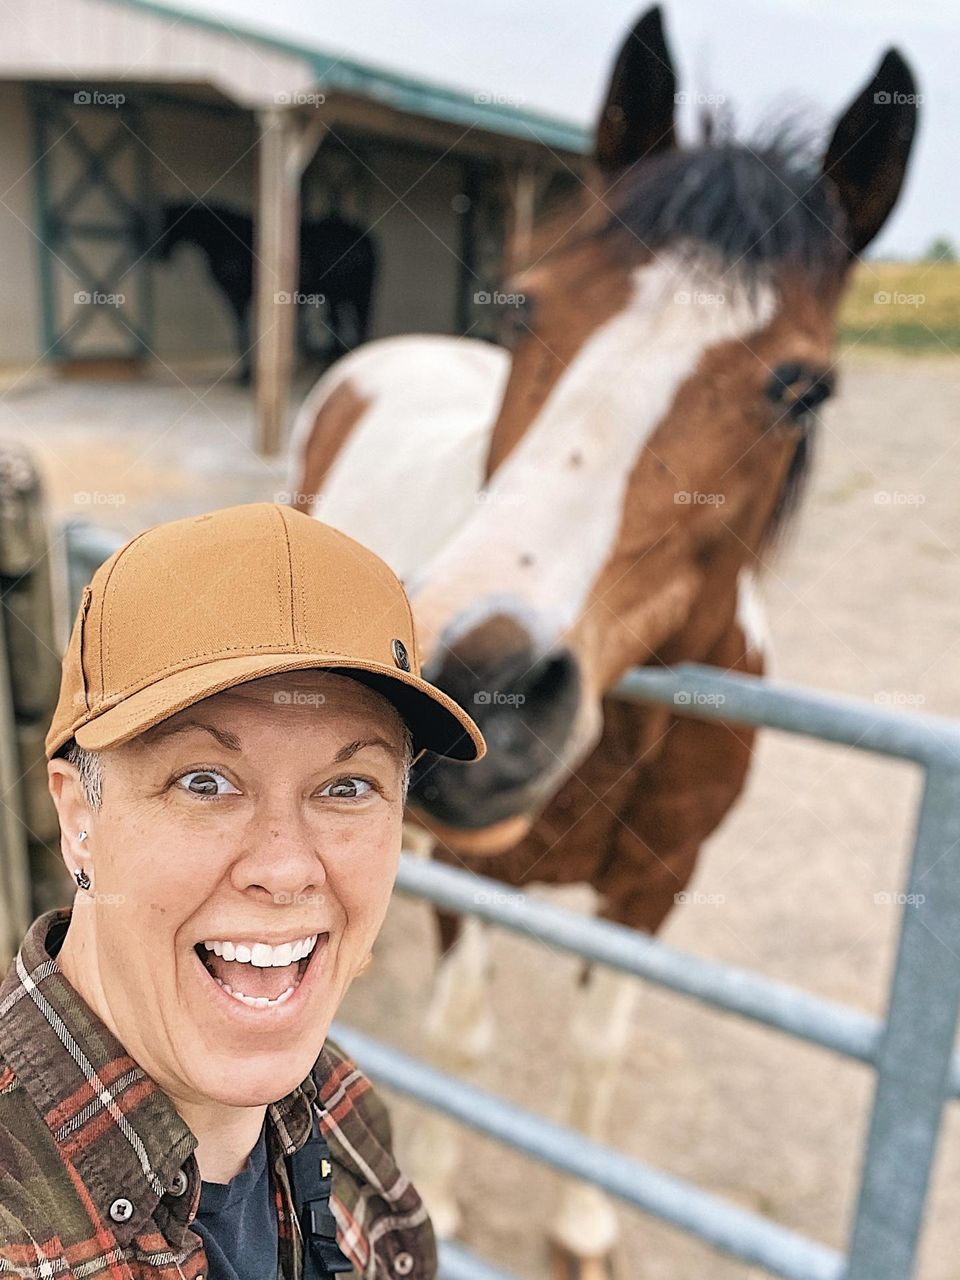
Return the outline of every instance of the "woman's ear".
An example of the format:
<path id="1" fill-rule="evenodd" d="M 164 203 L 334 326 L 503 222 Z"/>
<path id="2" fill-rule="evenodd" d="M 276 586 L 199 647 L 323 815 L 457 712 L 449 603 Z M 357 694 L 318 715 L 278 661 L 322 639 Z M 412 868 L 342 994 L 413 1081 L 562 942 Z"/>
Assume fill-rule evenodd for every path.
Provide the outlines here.
<path id="1" fill-rule="evenodd" d="M 68 871 L 73 877 L 75 870 L 83 868 L 90 873 L 89 856 L 84 842 L 92 826 L 94 815 L 86 800 L 79 772 L 76 766 L 61 758 L 56 758 L 48 762 L 48 787 L 58 814 L 61 836 L 61 852 Z"/>

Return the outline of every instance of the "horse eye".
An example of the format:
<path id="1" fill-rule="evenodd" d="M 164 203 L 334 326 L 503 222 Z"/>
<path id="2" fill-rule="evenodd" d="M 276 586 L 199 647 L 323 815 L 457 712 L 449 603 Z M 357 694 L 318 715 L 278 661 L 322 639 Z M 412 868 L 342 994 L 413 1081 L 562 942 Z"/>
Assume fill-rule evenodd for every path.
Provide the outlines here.
<path id="1" fill-rule="evenodd" d="M 765 389 L 766 397 L 778 412 L 778 421 L 801 424 L 833 393 L 834 379 L 830 370 L 812 368 L 798 362 L 786 362 L 777 366 L 768 380 Z"/>

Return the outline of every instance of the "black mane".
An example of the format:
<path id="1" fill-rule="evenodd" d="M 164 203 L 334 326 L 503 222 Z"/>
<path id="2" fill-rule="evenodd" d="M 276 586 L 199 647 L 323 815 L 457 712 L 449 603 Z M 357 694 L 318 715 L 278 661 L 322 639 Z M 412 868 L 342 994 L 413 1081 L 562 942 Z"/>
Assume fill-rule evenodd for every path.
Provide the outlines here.
<path id="1" fill-rule="evenodd" d="M 652 252 L 669 248 L 703 253 L 708 250 L 726 270 L 738 265 L 738 274 L 754 277 L 771 269 L 792 268 L 815 277 L 837 273 L 847 258 L 844 217 L 829 180 L 823 177 L 812 140 L 788 124 L 769 136 L 750 143 L 727 137 L 688 149 L 667 151 L 638 162 L 619 177 L 604 200 L 612 212 L 603 230 L 607 233 L 621 232 Z"/>

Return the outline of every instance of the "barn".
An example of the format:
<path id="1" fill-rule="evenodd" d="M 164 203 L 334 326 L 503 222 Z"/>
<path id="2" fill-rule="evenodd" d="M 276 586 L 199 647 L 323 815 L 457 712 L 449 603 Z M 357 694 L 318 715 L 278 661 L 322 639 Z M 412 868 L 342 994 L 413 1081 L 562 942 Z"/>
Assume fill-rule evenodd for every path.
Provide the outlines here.
<path id="1" fill-rule="evenodd" d="M 146 378 L 164 362 L 221 359 L 221 376 L 232 376 L 244 346 L 253 351 L 261 452 L 280 449 L 288 413 L 290 375 L 298 348 L 324 362 L 357 339 L 414 331 L 493 335 L 495 289 L 505 245 L 522 243 L 538 204 L 582 174 L 589 135 L 575 124 L 527 110 L 490 93 L 457 90 L 143 0 L 9 0 L 0 55 L 0 249 L 6 286 L 0 298 L 0 367 L 52 363 L 66 375 L 122 370 Z M 301 291 L 301 223 L 315 228 L 332 290 Z M 373 265 L 363 323 L 349 279 L 337 286 L 330 262 L 349 265 L 359 245 Z M 214 255 L 226 256 L 218 282 L 202 229 L 190 230 L 200 213 L 215 230 Z M 230 280 L 248 304 L 247 339 L 239 328 Z M 330 227 L 347 228 L 348 250 L 330 239 Z M 342 287 L 348 296 L 339 316 L 329 295 Z"/>

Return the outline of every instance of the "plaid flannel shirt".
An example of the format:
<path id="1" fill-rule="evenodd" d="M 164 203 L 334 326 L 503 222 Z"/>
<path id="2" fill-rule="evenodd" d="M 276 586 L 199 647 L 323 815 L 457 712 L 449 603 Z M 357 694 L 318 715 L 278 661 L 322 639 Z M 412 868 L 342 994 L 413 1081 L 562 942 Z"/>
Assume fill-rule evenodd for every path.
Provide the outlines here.
<path id="1" fill-rule="evenodd" d="M 189 1229 L 200 1201 L 201 1179 L 194 1152 L 198 1141 L 165 1094 L 129 1055 L 68 982 L 54 958 L 72 914 L 70 908 L 44 912 L 31 927 L 0 988 L 0 1275 L 49 1280 L 204 1280 L 208 1265 L 200 1236 Z M 330 1204 L 338 1225 L 338 1243 L 361 1280 L 435 1280 L 437 1261 L 434 1232 L 418 1193 L 394 1163 L 389 1115 L 365 1075 L 328 1039 L 308 1079 L 268 1109 L 267 1131 L 278 1223 L 281 1275 L 292 1280 L 302 1275 L 302 1244 L 286 1159 L 309 1138 L 312 1108 L 329 1145 L 334 1166 Z"/>

